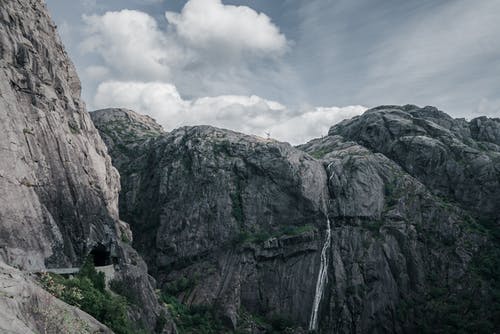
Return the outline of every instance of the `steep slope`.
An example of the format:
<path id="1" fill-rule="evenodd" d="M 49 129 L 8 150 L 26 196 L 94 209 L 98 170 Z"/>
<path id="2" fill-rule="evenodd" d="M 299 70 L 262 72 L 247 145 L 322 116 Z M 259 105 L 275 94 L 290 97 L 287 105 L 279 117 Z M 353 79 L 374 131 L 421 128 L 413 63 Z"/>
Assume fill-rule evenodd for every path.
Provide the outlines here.
<path id="1" fill-rule="evenodd" d="M 299 147 L 323 160 L 329 176 L 329 187 L 332 200 L 330 215 L 336 223 L 332 232 L 332 275 L 330 307 L 328 315 L 331 322 L 325 329 L 335 328 L 339 332 L 357 331 L 370 333 L 403 332 L 434 332 L 451 333 L 459 331 L 487 333 L 499 328 L 498 317 L 500 304 L 496 296 L 500 290 L 497 282 L 499 250 L 495 232 L 486 230 L 473 217 L 473 213 L 465 211 L 446 198 L 436 196 L 423 184 L 405 172 L 403 168 L 380 153 L 374 153 L 364 147 L 338 136 L 327 136 Z"/>
<path id="2" fill-rule="evenodd" d="M 0 187 L 2 201 L 0 210 L 2 247 L 2 256 L 8 262 L 29 269 L 40 269 L 46 265 L 64 267 L 79 263 L 95 244 L 100 243 L 108 247 L 119 232 L 117 205 L 119 182 L 119 177 L 106 153 L 106 149 L 84 108 L 84 104 L 80 99 L 80 84 L 74 68 L 57 38 L 55 30 L 43 5 L 38 1 L 8 1 L 2 3 L 0 33 L 1 38 L 0 103 L 1 168 Z"/>
<path id="3" fill-rule="evenodd" d="M 329 134 L 342 136 L 348 140 L 354 141 L 376 152 L 382 153 L 402 166 L 407 172 L 420 180 L 436 194 L 457 202 L 464 208 L 472 211 L 479 217 L 485 220 L 499 220 L 500 186 L 500 119 L 477 118 L 469 122 L 462 119 L 454 119 L 433 107 L 420 108 L 410 105 L 405 106 L 383 106 L 370 110 L 363 115 L 340 123 L 331 128 Z"/>
<path id="4" fill-rule="evenodd" d="M 79 267 L 90 253 L 102 256 L 99 260 L 106 264 L 114 263 L 117 269 L 116 276 L 117 281 L 133 282 L 130 288 L 144 307 L 134 307 L 132 313 L 135 320 L 140 320 L 149 328 L 153 328 L 161 309 L 146 271 L 146 266 L 130 246 L 122 242 L 122 238 L 130 238 L 129 226 L 118 219 L 119 175 L 112 165 L 105 146 L 94 126 L 80 98 L 80 83 L 74 68 L 59 39 L 44 3 L 38 0 L 1 1 L 0 8 L 0 260 L 23 270 L 40 271 L 46 268 Z"/>
<path id="5" fill-rule="evenodd" d="M 163 285 L 164 292 L 175 296 L 188 305 L 212 305 L 229 326 L 256 332 L 267 328 L 262 322 L 287 324 L 324 333 L 352 333 L 455 332 L 460 329 L 475 332 L 490 332 L 498 328 L 498 287 L 495 280 L 498 248 L 493 235 L 475 220 L 475 214 L 451 202 L 446 195 L 437 196 L 433 189 L 389 157 L 333 133 L 295 149 L 287 144 L 205 126 L 180 128 L 169 133 L 141 136 L 146 125 L 130 111 L 105 110 L 90 114 L 108 146 L 114 163 L 122 175 L 120 206 L 122 217 L 130 222 L 135 235 L 134 244 L 145 257 L 154 275 Z M 449 119 L 445 114 L 435 116 L 434 126 Z M 480 129 L 474 132 L 495 139 L 490 130 Z"/>
<path id="6" fill-rule="evenodd" d="M 317 251 L 323 246 L 319 236 L 326 227 L 326 174 L 321 164 L 289 145 L 206 126 L 182 128 L 155 138 L 144 138 L 140 146 L 136 141 L 130 149 L 122 138 L 136 137 L 134 129 L 142 129 L 141 124 L 131 125 L 129 116 L 117 123 L 116 118 L 122 115 L 120 110 L 109 110 L 90 113 L 101 131 L 123 176 L 121 203 L 122 217 L 134 221 L 134 244 L 146 259 L 155 277 L 163 282 L 175 282 L 185 277 L 198 284 L 190 291 L 184 291 L 183 299 L 189 304 L 213 304 L 219 307 L 230 326 L 236 327 L 239 312 L 242 305 L 250 312 L 270 312 L 299 319 L 301 324 L 307 325 L 316 277 L 315 267 L 320 263 Z M 118 133 L 115 128 L 124 128 L 122 122 L 127 122 L 132 133 Z M 107 113 L 115 117 L 101 117 Z"/>
<path id="7" fill-rule="evenodd" d="M 49 294 L 48 292 L 39 287 L 30 275 L 10 267 L 0 262 L 0 332 L 12 334 L 16 333 L 23 334 L 32 334 L 43 333 L 49 334 L 70 333 L 85 334 L 104 333 L 108 334 L 113 332 L 108 328 L 101 324 L 95 319 L 73 306 L 68 305 Z"/>

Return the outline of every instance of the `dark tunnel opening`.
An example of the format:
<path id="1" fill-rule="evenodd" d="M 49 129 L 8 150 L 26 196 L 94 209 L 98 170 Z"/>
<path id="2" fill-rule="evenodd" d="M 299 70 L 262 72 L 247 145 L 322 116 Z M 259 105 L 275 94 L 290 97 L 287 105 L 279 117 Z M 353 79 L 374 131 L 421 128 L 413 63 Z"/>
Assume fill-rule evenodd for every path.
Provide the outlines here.
<path id="1" fill-rule="evenodd" d="M 94 264 L 95 268 L 96 267 L 106 266 L 111 264 L 110 252 L 103 245 L 99 245 L 95 247 L 94 247 L 90 253 L 92 257 Z"/>

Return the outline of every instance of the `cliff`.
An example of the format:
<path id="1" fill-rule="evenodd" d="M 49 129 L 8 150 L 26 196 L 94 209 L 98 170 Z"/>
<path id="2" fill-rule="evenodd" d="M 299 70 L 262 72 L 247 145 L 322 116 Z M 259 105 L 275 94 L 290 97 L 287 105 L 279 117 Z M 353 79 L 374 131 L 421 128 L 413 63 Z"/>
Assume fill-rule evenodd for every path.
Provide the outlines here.
<path id="1" fill-rule="evenodd" d="M 130 307 L 131 318 L 142 321 L 146 327 L 153 328 L 162 308 L 158 302 L 153 288 L 154 282 L 148 277 L 146 265 L 133 249 L 122 240 L 130 239 L 130 230 L 127 224 L 119 220 L 118 211 L 119 175 L 112 165 L 105 146 L 91 120 L 80 97 L 80 83 L 74 67 L 63 47 L 43 2 L 36 0 L 8 0 L 0 4 L 0 199 L 0 261 L 25 271 L 42 271 L 46 268 L 80 267 L 90 253 L 96 262 L 115 265 L 117 269 L 116 281 L 133 282 L 130 289 L 139 299 L 144 307 Z M 37 326 L 31 322 L 25 325 L 33 329 Z M 29 296 L 28 300 L 37 296 Z"/>
<path id="2" fill-rule="evenodd" d="M 332 127 L 329 135 L 295 148 L 287 144 L 206 126 L 186 127 L 165 133 L 158 130 L 144 136 L 144 129 L 152 127 L 150 118 L 145 124 L 132 112 L 115 109 L 98 111 L 91 114 L 121 175 L 120 213 L 130 223 L 135 236 L 134 245 L 144 257 L 154 275 L 163 286 L 163 292 L 174 296 L 189 306 L 204 305 L 213 308 L 227 328 L 256 333 L 278 328 L 277 319 L 298 331 L 312 329 L 324 333 L 379 333 L 481 331 L 498 329 L 497 270 L 499 210 L 494 206 L 499 179 L 497 120 L 484 118 L 471 121 L 456 120 L 432 107 L 393 106 L 371 109 L 361 116 Z"/>

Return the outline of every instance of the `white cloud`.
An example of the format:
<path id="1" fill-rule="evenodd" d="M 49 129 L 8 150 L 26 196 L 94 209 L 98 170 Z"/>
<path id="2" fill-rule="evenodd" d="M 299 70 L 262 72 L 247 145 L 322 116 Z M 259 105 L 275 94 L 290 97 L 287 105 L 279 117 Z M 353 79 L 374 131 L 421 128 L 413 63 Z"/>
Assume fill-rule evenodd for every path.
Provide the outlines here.
<path id="1" fill-rule="evenodd" d="M 282 73 L 279 59 L 287 50 L 289 43 L 285 37 L 266 15 L 245 6 L 224 5 L 220 0 L 189 0 L 180 13 L 167 12 L 168 28 L 163 30 L 154 18 L 143 12 L 127 10 L 83 17 L 87 27 L 86 37 L 81 46 L 83 51 L 96 53 L 103 59 L 105 66 L 89 66 L 84 73 L 89 80 L 99 82 L 92 106 L 96 108 L 124 107 L 152 116 L 169 131 L 180 126 L 206 124 L 261 136 L 270 133 L 273 138 L 295 144 L 326 134 L 330 126 L 344 118 L 351 117 L 365 111 L 364 107 L 328 108 L 310 108 L 301 112 L 290 109 L 277 102 L 252 95 L 251 85 L 290 77 Z M 184 99 L 177 87 L 185 94 L 196 98 Z M 216 95 L 212 97 L 199 97 L 206 95 Z"/>
<path id="2" fill-rule="evenodd" d="M 167 12 L 166 17 L 170 24 L 174 27 L 177 34 L 190 45 L 196 48 L 208 49 L 222 55 L 230 53 L 236 53 L 249 52 L 264 55 L 281 55 L 285 52 L 287 44 L 286 38 L 264 13 L 259 13 L 246 6 L 223 5 L 220 0 L 191 0 L 186 3 L 181 13 Z"/>
<path id="3" fill-rule="evenodd" d="M 361 114 L 367 108 L 360 106 L 321 108 L 314 108 L 303 113 L 294 113 L 278 102 L 267 100 L 257 96 L 245 96 L 225 95 L 213 97 L 206 97 L 193 100 L 184 100 L 173 85 L 159 82 L 148 83 L 140 82 L 129 82 L 109 81 L 99 85 L 94 103 L 98 108 L 117 107 L 125 107 L 153 117 L 167 130 L 171 130 L 180 126 L 206 124 L 260 136 L 265 136 L 268 131 L 273 138 L 294 144 L 298 144 L 326 134 L 330 126 L 344 119 Z"/>
<path id="4" fill-rule="evenodd" d="M 363 106 L 355 105 L 357 106 L 335 107 L 316 107 L 310 110 L 287 119 L 284 122 L 275 124 L 270 128 L 271 135 L 276 138 L 286 138 L 285 140 L 295 144 L 304 143 L 312 139 L 326 135 L 331 126 L 345 119 L 348 119 L 361 114 L 368 109 Z"/>
<path id="5" fill-rule="evenodd" d="M 167 12 L 168 21 L 165 29 L 151 16 L 143 12 L 132 10 L 110 11 L 102 15 L 83 16 L 86 29 L 80 48 L 87 56 L 98 55 L 107 67 L 112 69 L 108 79 L 124 81 L 158 81 L 174 83 L 185 95 L 196 96 L 227 94 L 250 94 L 262 81 L 270 83 L 278 77 L 275 73 L 284 71 L 280 61 L 287 48 L 287 39 L 271 21 L 269 17 L 246 6 L 225 6 L 218 0 L 191 0 L 186 3 L 181 13 Z"/>
<path id="6" fill-rule="evenodd" d="M 105 79 L 109 76 L 110 72 L 109 68 L 108 68 L 104 66 L 95 65 L 91 65 L 84 69 L 84 76 L 89 79 L 92 80 L 101 80 Z"/>
<path id="7" fill-rule="evenodd" d="M 481 99 L 475 112 L 471 114 L 469 118 L 471 118 L 481 116 L 487 116 L 491 117 L 498 118 L 500 117 L 500 99 L 494 100 L 493 101 L 486 98 L 482 98 L 484 99 Z"/>
<path id="8" fill-rule="evenodd" d="M 174 45 L 170 45 L 166 36 L 161 32 L 155 19 L 143 12 L 131 10 L 123 10 L 119 12 L 108 12 L 101 16 L 95 15 L 82 17 L 87 26 L 86 37 L 80 46 L 84 52 L 94 52 L 100 55 L 106 64 L 114 69 L 116 75 L 120 77 L 153 80 L 168 79 L 170 74 L 169 64 L 176 62 L 182 54 Z"/>
<path id="9" fill-rule="evenodd" d="M 152 116 L 167 129 L 172 129 L 184 125 L 182 115 L 188 106 L 189 102 L 183 101 L 174 85 L 158 82 L 129 82 L 109 81 L 99 84 L 94 101 L 95 108 L 120 107 L 125 107 Z"/>

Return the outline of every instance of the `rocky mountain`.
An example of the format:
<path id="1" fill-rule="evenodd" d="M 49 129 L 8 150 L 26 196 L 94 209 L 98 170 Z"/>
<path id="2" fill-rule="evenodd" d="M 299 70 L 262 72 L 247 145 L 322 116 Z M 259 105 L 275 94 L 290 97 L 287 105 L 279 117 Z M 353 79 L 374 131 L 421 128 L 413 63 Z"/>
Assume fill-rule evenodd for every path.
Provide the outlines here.
<path id="1" fill-rule="evenodd" d="M 500 119 L 482 117 L 471 120 L 455 119 L 434 107 L 381 106 L 333 126 L 328 135 L 297 147 L 284 143 L 207 126 L 185 127 L 166 133 L 153 119 L 125 109 L 101 110 L 88 114 L 80 97 L 80 83 L 42 0 L 8 0 L 0 3 L 0 332 L 12 333 L 278 333 L 494 333 L 500 331 Z M 45 269 L 58 273 L 70 272 L 73 277 L 44 273 Z"/>
<path id="2" fill-rule="evenodd" d="M 315 330 L 322 333 L 342 333 L 493 332 L 499 329 L 499 224 L 498 189 L 499 176 L 498 119 L 481 118 L 470 121 L 454 119 L 432 107 L 384 106 L 369 110 L 364 115 L 334 125 L 327 136 L 297 147 L 284 143 L 206 126 L 186 127 L 165 133 L 149 119 L 127 110 L 111 109 L 90 113 L 121 175 L 120 216 L 130 224 L 134 234 L 134 245 L 144 257 L 153 275 L 161 284 L 163 292 L 173 303 L 178 325 L 188 332 L 196 332 L 198 324 L 186 320 L 185 313 L 175 310 L 208 308 L 221 323 L 212 322 L 212 333 L 234 330 L 253 333 Z"/>
<path id="3" fill-rule="evenodd" d="M 329 136 L 338 135 L 361 144 L 375 152 L 379 152 L 395 161 L 408 173 L 418 179 L 437 195 L 448 198 L 482 219 L 499 220 L 500 186 L 500 119 L 477 118 L 469 122 L 463 119 L 454 119 L 433 107 L 420 108 L 409 105 L 403 107 L 393 106 L 384 106 L 373 109 L 360 117 L 342 122 L 331 128 Z"/>
<path id="4" fill-rule="evenodd" d="M 24 277 L 27 272 L 37 272 L 50 268 L 80 267 L 90 253 L 102 265 L 115 263 L 114 281 L 129 285 L 129 290 L 141 306 L 129 305 L 130 318 L 148 329 L 153 329 L 160 314 L 165 311 L 158 301 L 154 291 L 154 282 L 147 274 L 146 266 L 140 257 L 124 240 L 132 238 L 127 224 L 119 220 L 118 209 L 119 175 L 112 165 L 105 146 L 91 120 L 80 97 L 80 83 L 74 67 L 62 46 L 44 3 L 38 0 L 8 0 L 0 3 L 0 262 L 21 269 L 15 274 Z M 22 293 L 26 300 L 19 302 L 17 308 L 12 309 L 4 302 L 0 303 L 0 314 L 16 314 L 32 332 L 43 331 L 33 315 L 25 314 L 27 305 L 40 303 L 36 293 Z M 24 329 L 1 320 L 1 332 L 26 333 Z M 26 276 L 26 284 L 36 291 L 36 281 Z M 0 299 L 10 294 L 1 290 Z"/>

